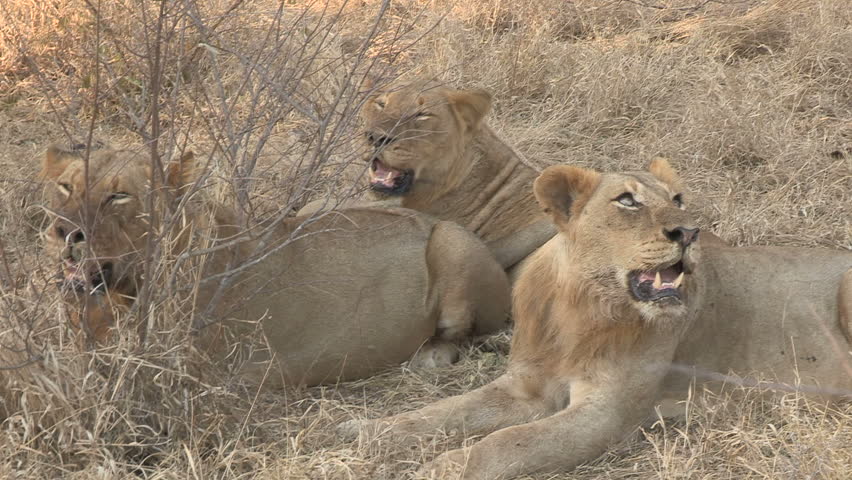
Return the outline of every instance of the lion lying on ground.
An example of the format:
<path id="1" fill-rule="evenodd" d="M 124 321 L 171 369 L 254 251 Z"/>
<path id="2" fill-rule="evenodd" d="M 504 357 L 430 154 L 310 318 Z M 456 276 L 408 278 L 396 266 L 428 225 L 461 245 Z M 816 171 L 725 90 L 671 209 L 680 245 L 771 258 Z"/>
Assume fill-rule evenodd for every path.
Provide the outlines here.
<path id="1" fill-rule="evenodd" d="M 506 276 L 482 243 L 459 226 L 404 209 L 350 209 L 313 219 L 295 218 L 260 224 L 247 231 L 236 227 L 236 217 L 226 206 L 196 200 L 205 196 L 197 192 L 187 203 L 185 218 L 165 235 L 189 258 L 201 258 L 189 251 L 190 235 L 205 241 L 205 274 L 196 296 L 194 326 L 216 323 L 236 330 L 239 322 L 259 320 L 271 351 L 253 352 L 245 372 L 260 377 L 266 372 L 263 363 L 274 354 L 283 382 L 309 385 L 368 376 L 385 367 L 408 360 L 417 352 L 413 363 L 426 366 L 450 363 L 456 352 L 453 343 L 472 334 L 496 331 L 505 325 L 510 297 Z M 62 289 L 72 310 L 72 322 L 100 342 L 107 339 L 114 319 L 113 308 L 131 305 L 142 284 L 149 214 L 145 202 L 151 171 L 148 160 L 130 151 L 104 150 L 91 154 L 88 193 L 84 176 L 84 162 L 79 154 L 51 147 L 46 156 L 40 177 L 49 180 L 49 209 L 54 219 L 44 233 L 47 251 L 61 266 Z M 166 188 L 156 191 L 158 201 L 187 194 L 196 178 L 194 157 L 189 153 L 167 167 Z M 203 328 L 204 344 L 217 345 L 207 337 L 219 338 L 215 328 Z M 213 299 L 220 300 L 214 310 L 210 304 Z M 226 288 L 220 289 L 221 279 L 227 279 Z M 209 311 L 211 318 L 198 318 Z M 239 272 L 229 277 L 225 271 Z"/>
<path id="2" fill-rule="evenodd" d="M 535 195 L 561 232 L 533 256 L 522 272 L 514 291 L 515 330 L 507 373 L 489 384 L 467 394 L 445 399 L 424 408 L 385 419 L 346 423 L 340 427 L 344 436 L 377 429 L 399 438 L 441 430 L 487 435 L 472 447 L 449 451 L 421 469 L 425 475 L 461 471 L 464 479 L 510 478 L 535 471 L 569 469 L 598 457 L 611 445 L 628 435 L 664 399 L 683 399 L 693 379 L 718 389 L 730 370 L 742 376 L 757 373 L 774 377 L 782 384 L 772 388 L 796 390 L 832 398 L 852 395 L 852 253 L 820 249 L 760 247 L 742 248 L 700 244 L 695 220 L 686 208 L 681 182 L 665 160 L 657 159 L 648 172 L 606 174 L 565 166 L 548 167 L 535 182 Z"/>
<path id="3" fill-rule="evenodd" d="M 456 90 L 423 82 L 416 82 L 400 88 L 378 93 L 368 99 L 361 111 L 369 152 L 369 183 L 376 199 L 398 199 L 403 206 L 463 225 L 488 244 L 500 264 L 507 268 L 525 258 L 556 233 L 551 223 L 542 216 L 533 196 L 531 185 L 538 173 L 534 168 L 524 163 L 516 152 L 490 129 L 483 119 L 491 107 L 491 96 L 483 90 Z M 305 207 L 299 214 L 311 213 L 324 205 L 319 200 Z"/>

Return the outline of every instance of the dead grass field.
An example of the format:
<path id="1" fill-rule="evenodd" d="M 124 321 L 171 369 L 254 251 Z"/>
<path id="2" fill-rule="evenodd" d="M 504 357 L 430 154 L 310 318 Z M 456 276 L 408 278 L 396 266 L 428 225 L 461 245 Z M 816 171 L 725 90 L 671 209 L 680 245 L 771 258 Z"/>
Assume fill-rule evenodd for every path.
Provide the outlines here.
<path id="1" fill-rule="evenodd" d="M 329 3 L 293 1 L 127 2 L 7 0 L 0 5 L 0 332 L 6 366 L 31 356 L 14 350 L 28 338 L 43 361 L 0 374 L 17 381 L 0 430 L 0 478 L 145 478 L 396 479 L 454 443 L 451 439 L 425 439 L 421 449 L 405 452 L 386 442 L 340 443 L 333 426 L 351 417 L 393 414 L 480 386 L 502 372 L 509 340 L 502 334 L 468 350 L 456 367 L 425 373 L 399 368 L 367 380 L 335 386 L 259 393 L 227 377 L 188 378 L 182 361 L 191 351 L 176 332 L 183 319 L 166 297 L 153 323 L 163 327 L 156 341 L 140 349 L 131 334 L 116 344 L 94 350 L 78 348 L 50 289 L 51 259 L 39 259 L 40 187 L 33 178 L 48 143 L 100 142 L 151 145 L 150 59 L 142 54 L 161 4 L 176 5 L 177 34 L 164 43 L 160 153 L 171 153 L 186 144 L 209 157 L 218 196 L 245 202 L 253 216 L 263 216 L 332 190 L 349 192 L 362 167 L 353 116 L 359 97 L 357 81 L 364 73 L 380 78 L 434 76 L 452 85 L 484 87 L 493 93 L 496 103 L 488 121 L 536 166 L 567 163 L 607 170 L 641 168 L 656 155 L 668 157 L 686 180 L 702 223 L 736 245 L 775 244 L 852 249 L 852 8 L 847 0 L 489 0 L 466 2 L 401 0 L 386 6 L 373 0 Z M 647 478 L 731 478 L 848 479 L 852 473 L 852 405 L 828 408 L 790 395 L 766 401 L 745 387 L 743 401 L 696 391 L 685 421 L 656 425 L 572 473 L 534 476 L 538 479 Z M 239 189 L 242 168 L 252 164 L 250 188 Z"/>

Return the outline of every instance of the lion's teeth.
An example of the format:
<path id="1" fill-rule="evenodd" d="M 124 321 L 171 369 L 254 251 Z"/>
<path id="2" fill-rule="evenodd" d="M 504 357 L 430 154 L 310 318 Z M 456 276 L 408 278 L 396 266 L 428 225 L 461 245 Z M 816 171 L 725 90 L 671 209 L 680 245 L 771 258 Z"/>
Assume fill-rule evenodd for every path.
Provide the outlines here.
<path id="1" fill-rule="evenodd" d="M 673 283 L 674 287 L 675 288 L 679 288 L 684 278 L 684 272 L 681 272 L 678 276 Z"/>
<path id="2" fill-rule="evenodd" d="M 660 272 L 659 274 L 659 270 L 656 274 L 655 279 L 653 283 L 653 287 L 658 290 L 662 288 L 662 282 Z"/>

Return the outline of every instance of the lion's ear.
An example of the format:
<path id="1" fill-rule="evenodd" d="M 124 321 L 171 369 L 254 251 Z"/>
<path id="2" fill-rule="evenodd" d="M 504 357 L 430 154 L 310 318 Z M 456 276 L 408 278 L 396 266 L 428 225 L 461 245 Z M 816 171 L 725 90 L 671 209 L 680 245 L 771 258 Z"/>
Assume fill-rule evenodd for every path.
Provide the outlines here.
<path id="1" fill-rule="evenodd" d="M 656 157 L 651 162 L 649 168 L 650 173 L 673 189 L 679 191 L 682 187 L 682 183 L 676 171 L 671 166 L 667 159 L 662 157 Z"/>
<path id="2" fill-rule="evenodd" d="M 171 161 L 167 166 L 166 179 L 167 185 L 176 190 L 179 195 L 185 193 L 186 189 L 195 182 L 198 176 L 196 160 L 193 151 L 187 150 L 179 159 Z"/>
<path id="3" fill-rule="evenodd" d="M 362 93 L 366 93 L 371 95 L 375 93 L 374 90 L 376 90 L 376 82 L 372 76 L 368 74 L 364 76 L 363 80 L 358 90 Z"/>
<path id="4" fill-rule="evenodd" d="M 460 117 L 469 130 L 474 130 L 478 128 L 484 118 L 490 110 L 491 106 L 492 97 L 487 91 L 480 89 L 474 89 L 472 90 L 461 90 L 450 92 L 448 98 L 450 104 Z"/>
<path id="5" fill-rule="evenodd" d="M 557 224 L 568 222 L 573 216 L 580 212 L 597 187 L 600 182 L 601 175 L 595 171 L 571 166 L 558 165 L 546 168 L 535 181 L 533 187 L 535 196 L 545 212 L 551 215 Z"/>
<path id="6" fill-rule="evenodd" d="M 67 150 L 52 144 L 48 149 L 42 162 L 42 168 L 37 177 L 43 180 L 54 180 L 58 178 L 74 160 L 80 159 L 80 155 L 76 152 Z"/>

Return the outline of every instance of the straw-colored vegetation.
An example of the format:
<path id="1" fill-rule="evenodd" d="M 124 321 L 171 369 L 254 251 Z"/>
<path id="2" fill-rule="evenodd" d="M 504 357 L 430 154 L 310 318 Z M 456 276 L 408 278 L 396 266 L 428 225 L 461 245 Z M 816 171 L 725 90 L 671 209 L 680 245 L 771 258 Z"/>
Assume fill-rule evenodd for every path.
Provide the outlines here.
<path id="1" fill-rule="evenodd" d="M 852 13 L 847 0 L 526 0 L 361 2 L 191 1 L 6 0 L 0 3 L 0 353 L 5 369 L 0 437 L 0 476 L 7 478 L 396 478 L 454 444 L 449 439 L 426 439 L 418 450 L 401 450 L 388 442 L 342 443 L 334 434 L 334 425 L 348 418 L 396 413 L 479 386 L 498 375 L 505 364 L 509 338 L 504 333 L 470 348 L 457 366 L 424 374 L 399 368 L 367 380 L 334 386 L 261 392 L 220 371 L 199 376 L 186 365 L 204 360 L 193 350 L 185 302 L 152 281 L 145 303 L 124 317 L 120 339 L 98 348 L 80 341 L 68 327 L 54 285 L 54 259 L 40 257 L 39 229 L 44 226 L 40 186 L 34 179 L 40 157 L 49 143 L 133 145 L 167 159 L 188 146 L 208 160 L 207 194 L 235 204 L 247 224 L 270 215 L 285 215 L 323 193 L 358 194 L 353 182 L 364 169 L 355 113 L 364 96 L 359 86 L 366 74 L 383 81 L 420 76 L 491 90 L 496 101 L 488 122 L 538 167 L 562 162 L 605 170 L 641 167 L 655 156 L 667 156 L 689 184 L 703 225 L 735 244 L 776 244 L 852 249 Z M 790 395 L 768 400 L 745 388 L 745 401 L 695 391 L 686 420 L 659 424 L 634 436 L 599 460 L 570 473 L 534 478 L 848 478 L 852 465 L 852 406 L 825 407 Z M 169 279 L 171 266 L 165 250 L 155 278 Z"/>

